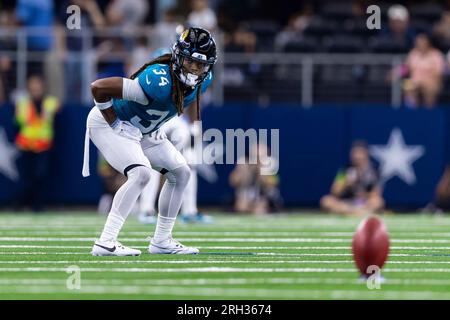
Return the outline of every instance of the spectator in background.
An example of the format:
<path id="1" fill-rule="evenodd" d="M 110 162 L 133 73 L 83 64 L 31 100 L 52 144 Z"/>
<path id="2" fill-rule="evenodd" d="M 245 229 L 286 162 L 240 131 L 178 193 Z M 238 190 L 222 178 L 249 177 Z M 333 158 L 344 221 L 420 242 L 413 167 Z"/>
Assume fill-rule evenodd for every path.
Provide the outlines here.
<path id="1" fill-rule="evenodd" d="M 163 19 L 155 24 L 154 29 L 154 36 L 152 36 L 152 42 L 151 42 L 153 49 L 166 48 L 171 48 L 173 44 L 176 39 L 177 33 L 177 27 L 178 27 L 184 24 L 183 18 L 179 16 L 175 8 L 169 8 L 164 14 Z"/>
<path id="2" fill-rule="evenodd" d="M 406 62 L 406 66 L 409 72 L 409 77 L 404 82 L 405 102 L 408 107 L 417 107 L 421 102 L 421 96 L 424 104 L 428 109 L 435 106 L 440 92 L 442 88 L 443 75 L 445 70 L 445 60 L 443 54 L 432 46 L 430 38 L 425 34 L 419 34 L 415 41 L 415 46 L 408 55 Z"/>
<path id="3" fill-rule="evenodd" d="M 16 18 L 19 23 L 25 27 L 32 27 L 49 28 L 50 31 L 53 26 L 54 19 L 53 12 L 53 0 L 18 0 L 16 10 Z M 27 39 L 27 49 L 31 51 L 44 53 L 48 52 L 52 49 L 53 43 L 52 31 L 41 32 L 38 35 L 34 34 L 28 34 Z M 43 74 L 43 65 L 42 61 L 30 61 L 28 64 L 28 74 Z"/>
<path id="4" fill-rule="evenodd" d="M 147 16 L 149 12 L 149 2 L 145 0 L 113 0 L 107 8 L 106 15 L 109 25 L 118 27 L 119 29 L 124 30 L 131 33 L 143 25 L 144 21 Z"/>
<path id="5" fill-rule="evenodd" d="M 147 44 L 147 38 L 143 36 L 137 38 L 137 40 L 127 59 L 126 72 L 127 77 L 131 76 L 135 72 L 143 65 L 149 61 L 150 53 L 149 48 Z"/>
<path id="6" fill-rule="evenodd" d="M 441 18 L 438 23 L 434 26 L 433 31 L 433 35 L 440 40 L 448 44 L 450 44 L 450 10 L 448 10 L 443 12 Z"/>
<path id="7" fill-rule="evenodd" d="M 217 26 L 217 18 L 215 13 L 209 6 L 209 0 L 192 0 L 191 4 L 192 6 L 192 10 L 189 14 L 187 20 L 188 24 L 198 27 L 204 28 L 212 33 L 216 30 Z"/>
<path id="8" fill-rule="evenodd" d="M 16 49 L 15 24 L 14 19 L 14 14 L 12 9 L 7 8 L 3 8 L 0 12 L 0 30 L 6 34 L 0 32 L 0 51 L 4 50 L 9 51 L 17 50 Z M 15 87 L 16 86 L 15 79 L 15 75 L 14 64 L 9 55 L 0 54 L 0 104 L 6 101 Z"/>
<path id="9" fill-rule="evenodd" d="M 419 211 L 426 213 L 437 213 L 437 214 L 450 211 L 450 164 L 447 164 L 444 170 L 444 172 L 439 181 L 435 192 L 434 201 L 430 203 L 424 208 Z"/>
<path id="10" fill-rule="evenodd" d="M 81 103 L 82 94 L 83 62 L 82 64 L 83 36 L 87 30 L 91 28 L 95 31 L 101 30 L 106 24 L 106 19 L 94 0 L 66 0 L 59 13 L 59 22 L 57 26 L 57 49 L 59 58 L 64 61 L 64 94 L 65 100 L 74 103 Z M 68 29 L 66 23 L 68 16 L 66 10 L 69 5 L 77 5 L 80 9 L 80 29 Z"/>
<path id="11" fill-rule="evenodd" d="M 12 64 L 11 60 L 8 56 L 4 56 L 0 55 L 0 104 L 1 104 L 7 101 L 8 97 L 8 87 L 7 85 L 10 80 L 12 76 L 11 74 L 12 70 Z"/>
<path id="12" fill-rule="evenodd" d="M 267 146 L 260 144 L 252 147 L 250 153 L 250 158 L 240 162 L 245 164 L 237 164 L 236 168 L 231 173 L 229 179 L 229 183 L 235 190 L 235 197 L 234 208 L 236 212 L 245 213 L 264 214 L 270 211 L 275 211 L 281 209 L 283 203 L 279 190 L 279 179 L 277 175 L 261 175 L 261 164 L 272 163 L 275 159 L 268 159 Z M 256 159 L 256 163 L 252 164 L 249 159 Z"/>
<path id="13" fill-rule="evenodd" d="M 128 57 L 128 53 L 125 48 L 124 42 L 122 37 L 109 37 L 98 46 L 96 51 L 98 62 L 98 71 L 97 78 L 103 78 L 115 76 L 120 77 L 126 77 L 126 67 L 125 62 Z"/>
<path id="14" fill-rule="evenodd" d="M 391 42 L 403 45 L 407 48 L 411 48 L 414 42 L 415 34 L 414 29 L 410 26 L 409 13 L 406 7 L 396 4 L 398 5 L 392 5 L 388 10 L 388 19 L 389 19 L 387 28 L 382 28 L 380 32 L 380 37 L 385 40 L 391 41 Z"/>
<path id="15" fill-rule="evenodd" d="M 384 202 L 378 178 L 378 174 L 371 164 L 368 149 L 366 143 L 361 141 L 356 141 L 353 145 L 350 154 L 351 165 L 345 170 L 340 170 L 337 175 L 332 186 L 330 194 L 323 197 L 320 202 L 322 209 L 334 213 L 345 215 L 361 216 L 365 214 L 375 212 L 381 210 L 384 206 Z"/>
<path id="16" fill-rule="evenodd" d="M 291 15 L 289 19 L 288 24 L 284 29 L 284 30 L 277 34 L 275 41 L 275 48 L 280 51 L 284 48 L 287 43 L 301 39 L 303 35 L 303 31 L 309 26 L 314 17 L 313 9 L 311 5 L 307 5 L 302 11 L 299 11 Z"/>
<path id="17" fill-rule="evenodd" d="M 225 45 L 225 51 L 228 52 L 255 53 L 256 49 L 257 41 L 257 37 L 255 33 L 249 30 L 241 25 L 235 30 L 231 34 L 226 34 L 224 39 Z"/>
<path id="18" fill-rule="evenodd" d="M 116 29 L 115 35 L 117 39 L 108 38 L 109 45 L 113 45 L 112 49 L 116 49 L 119 44 L 126 50 L 132 50 L 135 45 L 138 38 L 145 35 L 144 24 L 149 11 L 149 2 L 145 0 L 112 0 L 112 2 L 107 6 L 106 15 L 109 26 Z"/>
<path id="19" fill-rule="evenodd" d="M 15 140 L 16 146 L 22 151 L 21 160 L 22 169 L 20 170 L 23 187 L 18 198 L 19 205 L 30 205 L 33 211 L 41 211 L 44 207 L 44 193 L 46 189 L 46 184 L 48 180 L 49 162 L 49 155 L 52 147 L 54 134 L 53 129 L 55 115 L 59 111 L 60 105 L 58 99 L 52 96 L 46 95 L 43 79 L 38 75 L 33 75 L 29 77 L 27 82 L 28 94 L 18 99 L 15 108 L 15 117 L 18 128 L 18 133 Z"/>
<path id="20" fill-rule="evenodd" d="M 367 6 L 364 0 L 353 0 L 351 4 L 352 19 L 355 20 L 362 20 L 366 21 L 367 16 L 366 15 L 366 8 Z"/>
<path id="21" fill-rule="evenodd" d="M 446 56 L 447 64 L 447 70 L 450 69 L 450 50 L 449 50 Z"/>

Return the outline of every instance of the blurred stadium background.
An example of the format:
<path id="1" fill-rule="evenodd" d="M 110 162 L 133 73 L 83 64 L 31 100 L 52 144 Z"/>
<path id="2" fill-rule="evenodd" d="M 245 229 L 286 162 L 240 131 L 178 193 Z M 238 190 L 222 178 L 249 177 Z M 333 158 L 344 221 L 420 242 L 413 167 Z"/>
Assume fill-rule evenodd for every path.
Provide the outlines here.
<path id="1" fill-rule="evenodd" d="M 352 180 L 353 170 L 342 171 L 350 164 L 350 150 L 356 146 L 359 151 L 351 153 L 354 166 L 363 163 L 364 174 L 356 189 L 348 190 L 358 210 L 359 193 L 380 184 L 383 190 L 371 200 L 381 212 L 449 212 L 450 196 L 450 102 L 450 1 L 359 1 L 147 0 L 0 0 L 0 212 L 0 299 L 28 298 L 51 299 L 73 298 L 256 299 L 449 299 L 449 216 L 418 214 L 383 215 L 391 238 L 391 251 L 383 274 L 387 280 L 380 290 L 369 290 L 358 278 L 350 250 L 353 233 L 361 218 L 314 214 L 322 206 L 326 209 L 343 207 L 332 198 L 324 196 L 339 189 L 344 200 L 342 181 Z M 275 188 L 263 195 L 276 201 L 274 209 L 282 213 L 259 216 L 232 215 L 236 193 L 231 184 L 252 172 L 246 169 L 240 171 L 233 165 L 214 165 L 218 180 L 212 183 L 199 178 L 198 199 L 201 212 L 215 212 L 215 224 L 184 224 L 179 221 L 174 232 L 178 240 L 201 249 L 200 256 L 150 255 L 130 258 L 90 256 L 89 251 L 106 217 L 95 214 L 108 178 L 111 186 L 124 181 L 112 179 L 91 144 L 91 177 L 81 177 L 86 116 L 93 105 L 89 84 L 97 78 L 130 75 L 160 49 L 170 47 L 181 27 L 191 24 L 212 30 L 220 49 L 213 87 L 202 99 L 203 129 L 280 129 L 279 172 L 268 180 L 254 179 L 248 191 L 265 184 Z M 40 161 L 19 149 L 28 142 L 18 135 L 22 124 L 35 119 L 35 114 L 24 115 L 23 110 L 30 110 L 26 94 L 32 95 L 55 132 L 42 163 L 49 168 L 29 165 Z M 146 251 L 146 238 L 153 229 L 130 218 L 119 237 L 126 244 Z M 380 29 L 368 29 L 367 20 L 374 14 L 365 12 L 370 4 L 380 7 Z M 19 201 L 24 190 L 35 206 L 21 207 Z M 45 213 L 33 214 L 29 209 L 44 209 L 35 204 L 46 204 Z M 364 160 L 369 152 L 377 176 Z M 77 287 L 76 270 L 81 271 L 81 286 Z M 79 7 L 80 29 L 74 28 Z M 42 92 L 53 98 L 43 99 Z"/>
<path id="2" fill-rule="evenodd" d="M 415 210 L 435 201 L 437 186 L 450 159 L 449 137 L 450 133 L 449 95 L 450 1 L 275 1 L 220 0 L 200 1 L 153 0 L 78 0 L 62 1 L 40 0 L 2 0 L 0 8 L 0 206 L 9 209 L 21 183 L 20 156 L 14 145 L 16 132 L 14 109 L 18 99 L 27 89 L 27 80 L 30 75 L 41 73 L 48 93 L 58 98 L 62 107 L 55 120 L 54 145 L 50 153 L 50 173 L 45 188 L 45 200 L 51 206 L 61 208 L 94 207 L 103 193 L 101 180 L 97 174 L 83 180 L 81 173 L 85 120 L 92 103 L 89 83 L 100 77 L 129 75 L 148 59 L 155 50 L 169 46 L 175 41 L 177 25 L 196 24 L 212 30 L 220 47 L 213 88 L 203 100 L 203 128 L 257 128 L 280 128 L 279 186 L 285 210 L 301 207 L 318 208 L 322 197 L 328 193 L 338 170 L 348 164 L 349 151 L 353 141 L 364 140 L 371 146 L 379 146 L 389 154 L 385 157 L 373 157 L 374 163 L 381 171 L 386 208 Z M 423 86 L 424 99 L 416 101 L 406 95 L 416 63 L 408 64 L 408 55 L 415 46 L 416 36 L 425 32 L 440 55 L 430 48 L 429 64 L 417 71 L 419 77 L 437 65 L 437 72 L 431 71 L 430 87 Z M 201 207 L 210 206 L 229 211 L 233 206 L 234 192 L 228 181 L 233 165 L 215 165 L 219 179 L 212 184 L 199 179 L 199 203 Z M 381 30 L 368 30 L 366 7 L 373 4 L 381 8 Z M 73 11 L 66 11 L 72 4 L 81 8 L 81 29 L 69 29 Z M 91 159 L 97 159 L 97 151 L 91 148 Z"/>

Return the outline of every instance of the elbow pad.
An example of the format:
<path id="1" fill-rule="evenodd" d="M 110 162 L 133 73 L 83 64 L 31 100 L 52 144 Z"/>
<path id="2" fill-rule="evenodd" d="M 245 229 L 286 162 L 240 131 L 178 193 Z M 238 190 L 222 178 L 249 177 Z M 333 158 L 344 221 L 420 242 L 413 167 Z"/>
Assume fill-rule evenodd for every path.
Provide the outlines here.
<path id="1" fill-rule="evenodd" d="M 123 78 L 123 88 L 122 95 L 123 99 L 136 102 L 144 105 L 148 104 L 148 100 L 143 91 L 139 83 L 137 78 L 133 80 L 127 78 Z"/>

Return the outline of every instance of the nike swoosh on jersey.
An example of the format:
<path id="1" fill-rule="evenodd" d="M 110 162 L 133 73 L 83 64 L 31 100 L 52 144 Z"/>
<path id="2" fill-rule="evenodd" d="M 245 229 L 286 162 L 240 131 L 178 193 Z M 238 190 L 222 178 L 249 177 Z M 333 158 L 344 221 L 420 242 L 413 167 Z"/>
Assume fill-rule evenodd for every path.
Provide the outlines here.
<path id="1" fill-rule="evenodd" d="M 97 246 L 106 250 L 110 252 L 114 252 L 116 250 L 116 246 L 115 246 L 111 248 L 106 247 L 98 244 L 94 244 Z"/>
<path id="2" fill-rule="evenodd" d="M 151 83 L 151 79 L 150 81 L 147 74 L 146 77 L 146 82 L 149 86 Z"/>

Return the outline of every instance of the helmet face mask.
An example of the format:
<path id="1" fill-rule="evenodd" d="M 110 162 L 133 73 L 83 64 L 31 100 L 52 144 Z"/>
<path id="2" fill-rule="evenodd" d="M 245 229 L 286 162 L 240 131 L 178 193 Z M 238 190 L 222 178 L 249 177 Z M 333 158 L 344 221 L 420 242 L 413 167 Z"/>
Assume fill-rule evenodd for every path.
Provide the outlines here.
<path id="1" fill-rule="evenodd" d="M 211 69 L 213 65 L 202 62 L 199 62 L 189 57 L 185 57 L 184 55 L 180 55 L 178 61 L 174 64 L 175 68 L 175 73 L 181 82 L 188 86 L 192 87 L 197 85 L 201 83 L 206 77 Z M 194 64 L 201 67 L 196 68 L 199 71 L 193 71 L 191 67 Z"/>
<path id="2" fill-rule="evenodd" d="M 172 50 L 174 65 L 174 72 L 178 79 L 187 86 L 194 87 L 200 84 L 206 77 L 211 70 L 217 59 L 216 50 L 216 45 L 214 40 L 208 31 L 200 28 L 189 28 L 183 32 L 178 40 L 174 45 Z"/>

